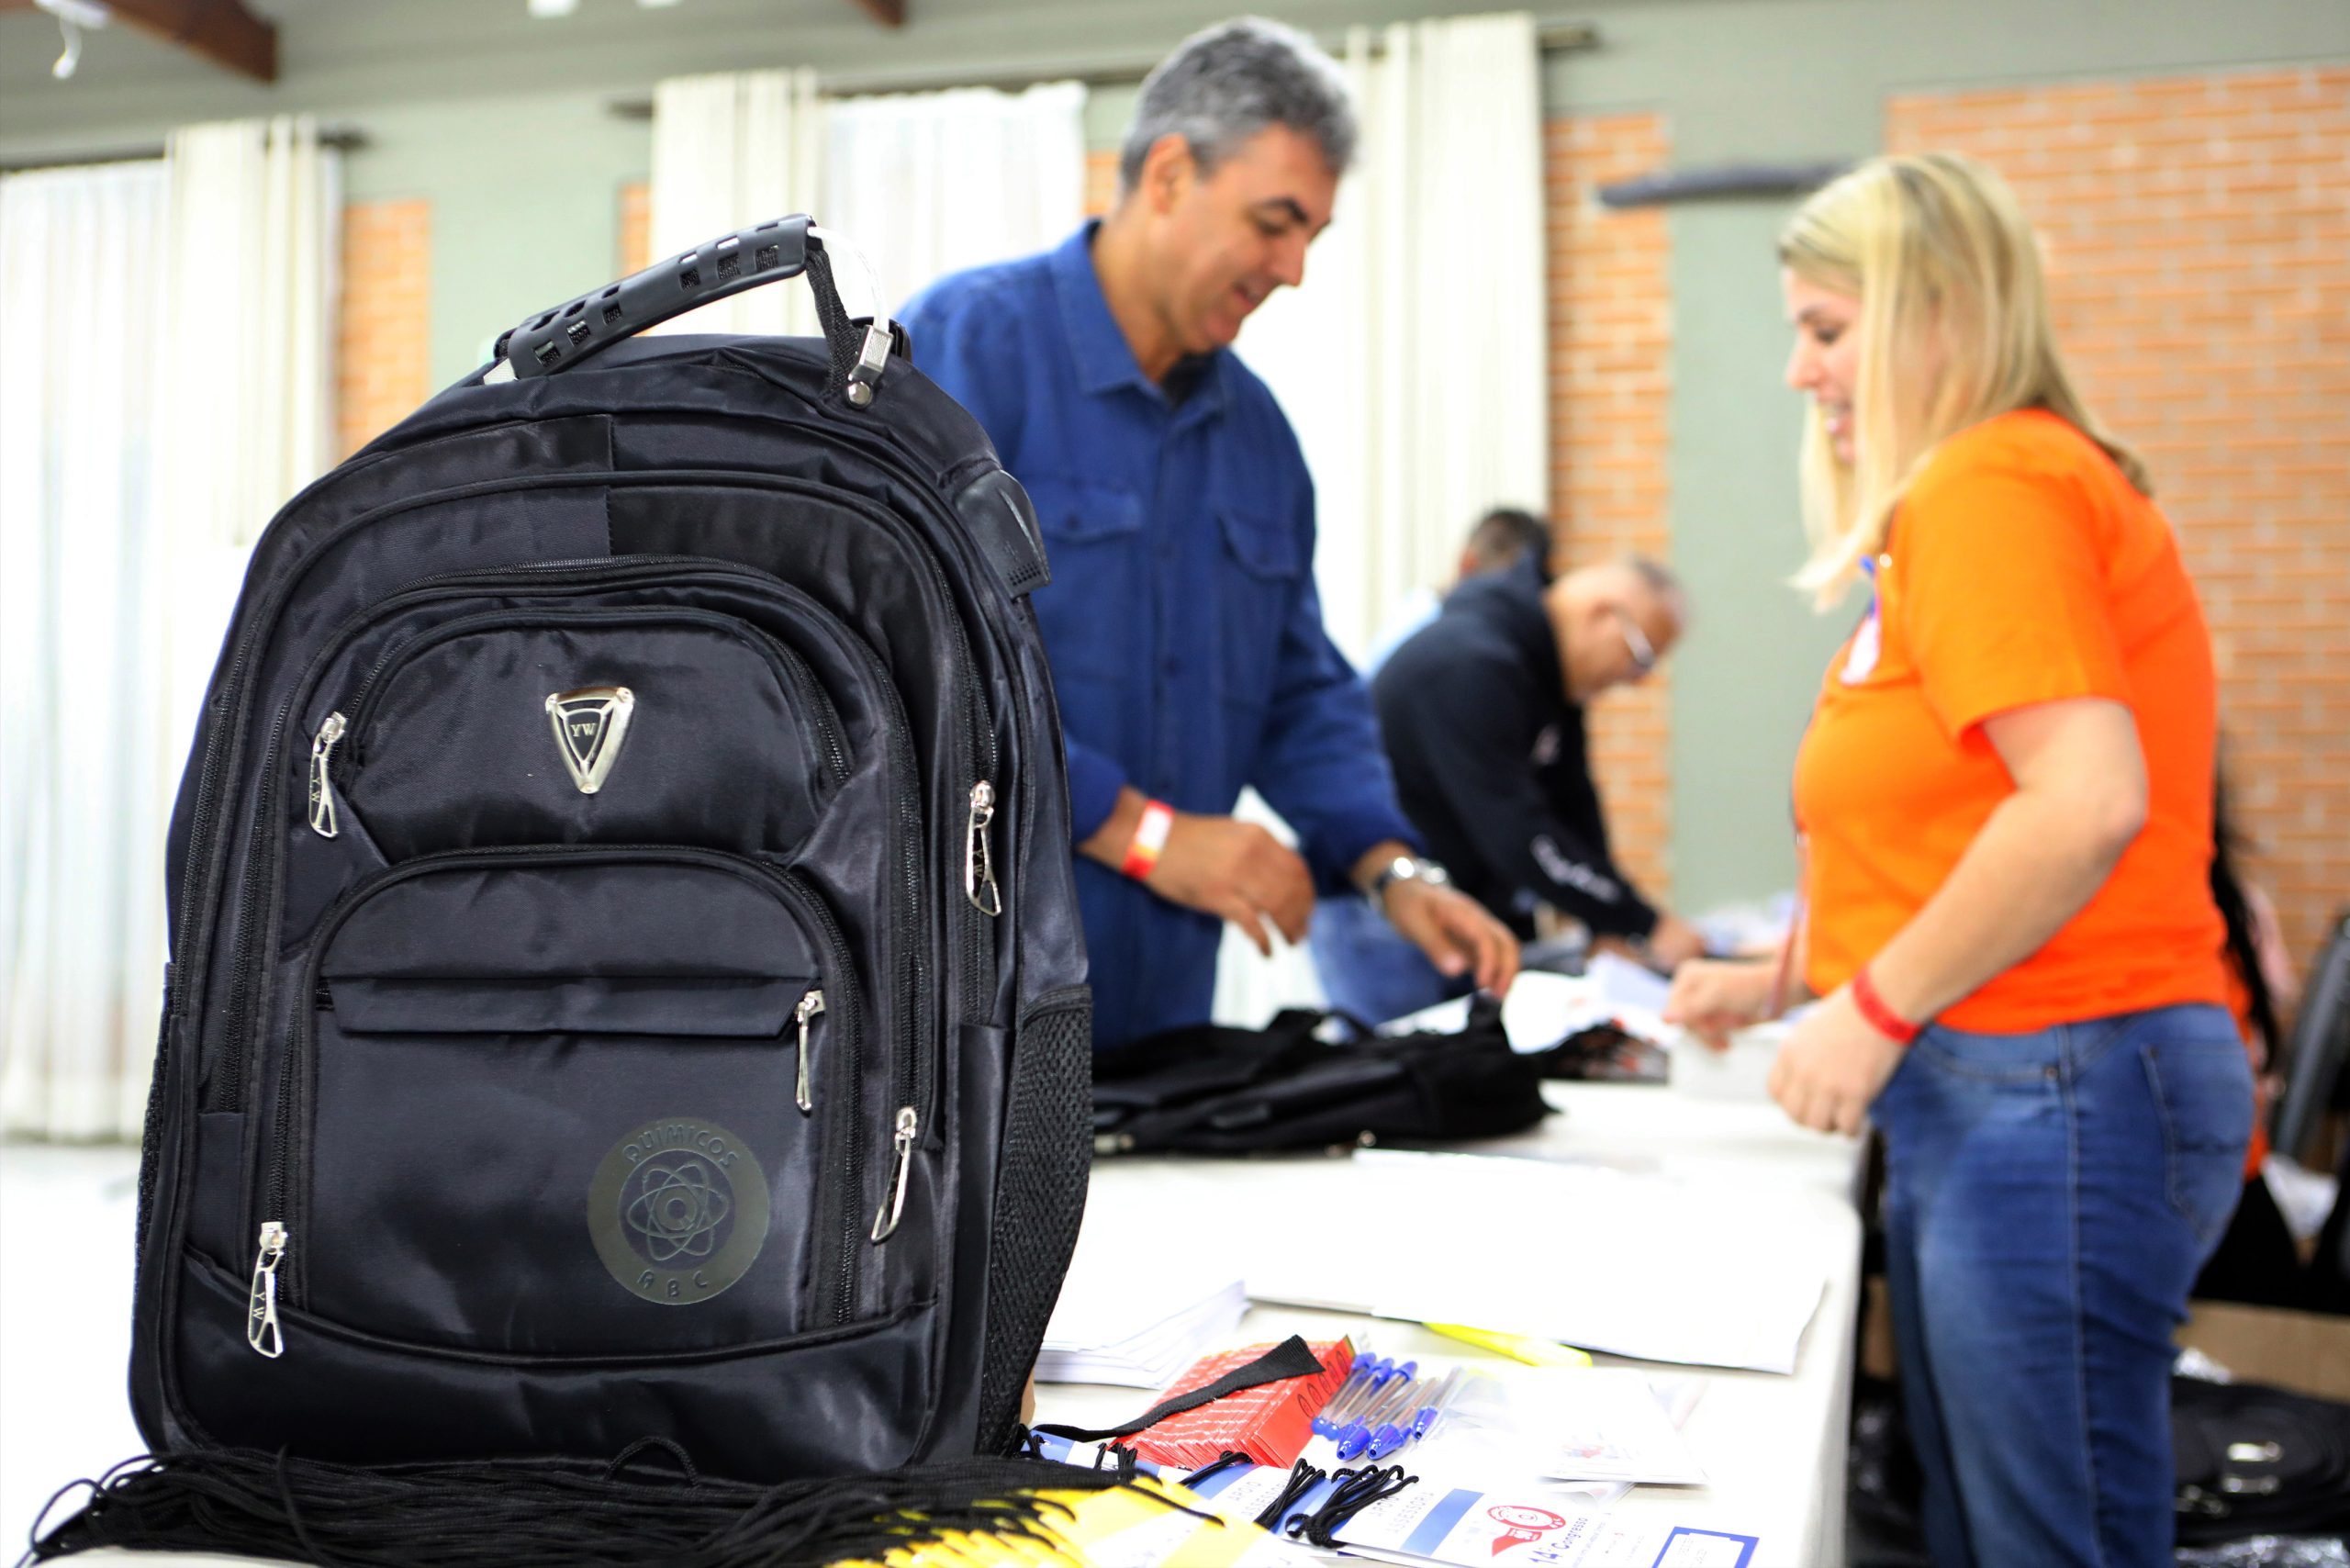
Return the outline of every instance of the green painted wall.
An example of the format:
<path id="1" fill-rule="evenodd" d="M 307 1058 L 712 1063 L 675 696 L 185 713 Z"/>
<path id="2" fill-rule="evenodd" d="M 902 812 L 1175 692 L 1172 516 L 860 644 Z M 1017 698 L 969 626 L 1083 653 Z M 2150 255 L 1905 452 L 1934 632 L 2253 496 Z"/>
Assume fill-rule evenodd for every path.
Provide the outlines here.
<path id="1" fill-rule="evenodd" d="M 901 34 L 877 30 L 845 0 L 691 0 L 671 11 L 591 0 L 567 23 L 532 23 L 519 0 L 279 0 L 285 73 L 274 89 L 236 83 L 118 27 L 92 37 L 75 83 L 48 82 L 55 32 L 39 13 L 0 15 L 0 160 L 134 145 L 193 119 L 305 110 L 364 130 L 370 145 L 345 162 L 352 199 L 423 196 L 434 204 L 432 376 L 445 383 L 476 365 L 489 337 L 526 313 L 600 283 L 613 269 L 617 189 L 649 167 L 648 127 L 608 113 L 611 99 L 645 97 L 659 76 L 804 62 L 840 84 L 1135 73 L 1187 32 L 1236 8 L 1214 0 L 909 0 L 913 19 Z M 1679 206 L 1671 214 L 1675 321 L 1673 484 L 1674 554 L 1697 605 L 1697 628 L 1676 658 L 1673 760 L 1676 879 L 1684 907 L 1762 894 L 1792 878 L 1785 779 L 1822 664 L 1850 617 L 1815 618 L 1782 583 L 1800 557 L 1793 456 L 1801 410 L 1778 382 L 1786 346 L 1770 250 L 1785 202 L 1748 200 Z M 2350 6 L 2327 0 L 1619 0 L 1549 14 L 1598 26 L 1601 48 L 1548 58 L 1545 97 L 1551 113 L 1653 108 L 1668 117 L 1677 166 L 1862 157 L 1876 149 L 1887 95 L 1939 87 L 2350 60 Z M 1334 40 L 1347 25 L 1491 9 L 1490 0 L 1306 0 L 1260 7 Z M 1087 118 L 1090 141 L 1114 146 L 1132 90 L 1101 89 Z"/>
<path id="2" fill-rule="evenodd" d="M 599 96 L 574 94 L 509 99 L 464 98 L 439 104 L 385 106 L 364 115 L 370 147 L 345 161 L 347 198 L 355 202 L 424 196 L 431 201 L 432 245 L 431 375 L 435 386 L 446 385 L 484 363 L 494 337 L 526 316 L 609 281 L 617 267 L 619 188 L 645 175 L 649 161 L 648 125 L 610 116 Z"/>

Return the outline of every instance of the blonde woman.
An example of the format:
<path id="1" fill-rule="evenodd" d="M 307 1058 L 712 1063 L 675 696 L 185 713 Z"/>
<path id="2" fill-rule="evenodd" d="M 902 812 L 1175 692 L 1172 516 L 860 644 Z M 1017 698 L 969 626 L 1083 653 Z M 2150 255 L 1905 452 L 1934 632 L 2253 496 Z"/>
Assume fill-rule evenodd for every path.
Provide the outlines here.
<path id="1" fill-rule="evenodd" d="M 1809 198 L 1782 234 L 1783 291 L 1796 337 L 1786 381 L 1811 401 L 1803 469 L 1812 556 L 1798 580 L 1823 608 L 1864 585 L 1869 611 L 1828 671 L 1795 770 L 1807 913 L 1795 949 L 1815 1006 L 1791 1033 L 1771 1077 L 1774 1097 L 1804 1126 L 1851 1134 L 1871 1117 L 1886 1138 L 1888 1264 L 1905 1405 L 1927 1478 L 1926 1535 L 1938 1565 L 2167 1564 L 2173 1561 L 2168 1338 L 2201 1260 L 2226 1226 L 2237 1193 L 2253 1104 L 2245 1054 L 2224 1009 L 2221 918 L 2209 890 L 2217 698 L 2208 629 L 2142 465 L 2099 426 L 2073 388 L 2053 341 L 2033 237 L 2002 181 L 1961 157 L 1874 159 Z M 1774 966 L 1705 963 L 1679 972 L 1671 1011 L 1715 1038 L 1770 1007 Z"/>

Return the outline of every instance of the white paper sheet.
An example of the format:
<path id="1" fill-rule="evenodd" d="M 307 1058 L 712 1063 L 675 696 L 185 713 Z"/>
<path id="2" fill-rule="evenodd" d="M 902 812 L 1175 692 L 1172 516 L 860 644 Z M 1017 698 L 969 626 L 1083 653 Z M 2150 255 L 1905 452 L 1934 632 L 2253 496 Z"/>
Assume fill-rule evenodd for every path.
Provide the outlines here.
<path id="1" fill-rule="evenodd" d="M 1648 1360 L 1790 1372 L 1826 1277 L 1769 1190 L 1740 1193 L 1595 1166 L 1474 1156 L 1367 1150 L 1349 1160 L 1299 1164 L 1284 1170 L 1286 1213 L 1314 1215 L 1312 1226 L 1229 1221 L 1224 1238 L 1253 1298 L 1426 1322 L 1464 1322 Z"/>
<path id="2" fill-rule="evenodd" d="M 1611 1025 L 1639 1037 L 1663 1045 L 1680 1031 L 1662 1023 L 1661 1014 L 1670 989 L 1666 981 L 1638 964 L 1604 954 L 1594 957 L 1583 975 L 1572 976 L 1539 970 L 1523 970 L 1513 983 L 1501 1009 L 1504 1029 L 1513 1047 L 1523 1054 L 1547 1050 L 1568 1036 L 1601 1025 Z M 1469 1003 L 1465 997 L 1434 1005 L 1381 1026 L 1383 1034 L 1418 1031 L 1456 1032 L 1466 1025 Z"/>

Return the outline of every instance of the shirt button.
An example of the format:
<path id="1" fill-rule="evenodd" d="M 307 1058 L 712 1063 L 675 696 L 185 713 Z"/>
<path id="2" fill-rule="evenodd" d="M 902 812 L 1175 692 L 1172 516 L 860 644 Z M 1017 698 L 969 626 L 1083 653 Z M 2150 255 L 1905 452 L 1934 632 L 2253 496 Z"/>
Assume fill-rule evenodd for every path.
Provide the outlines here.
<path id="1" fill-rule="evenodd" d="M 1161 672 L 1164 678 L 1172 679 L 1180 678 L 1182 666 L 1180 659 L 1170 657 L 1162 661 Z"/>

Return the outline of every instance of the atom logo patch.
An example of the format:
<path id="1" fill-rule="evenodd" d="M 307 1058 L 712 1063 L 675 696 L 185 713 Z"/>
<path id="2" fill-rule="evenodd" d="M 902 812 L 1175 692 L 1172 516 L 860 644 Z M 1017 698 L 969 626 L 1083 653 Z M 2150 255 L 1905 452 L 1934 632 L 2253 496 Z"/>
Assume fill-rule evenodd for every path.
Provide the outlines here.
<path id="1" fill-rule="evenodd" d="M 770 1200 L 765 1171 L 744 1141 L 713 1123 L 691 1118 L 665 1118 L 632 1130 L 603 1159 L 591 1183 L 588 1224 L 597 1254 L 616 1281 L 643 1300 L 665 1305 L 687 1305 L 714 1298 L 742 1277 L 757 1259 L 768 1233 Z"/>
<path id="2" fill-rule="evenodd" d="M 707 1258 L 714 1252 L 717 1234 L 731 1215 L 731 1193 L 699 1156 L 659 1157 L 643 1161 L 629 1186 L 632 1193 L 624 1220 L 634 1242 L 655 1262 L 669 1262 L 682 1257 Z"/>

